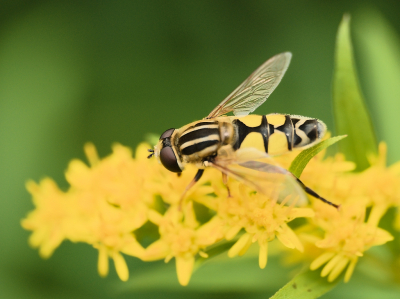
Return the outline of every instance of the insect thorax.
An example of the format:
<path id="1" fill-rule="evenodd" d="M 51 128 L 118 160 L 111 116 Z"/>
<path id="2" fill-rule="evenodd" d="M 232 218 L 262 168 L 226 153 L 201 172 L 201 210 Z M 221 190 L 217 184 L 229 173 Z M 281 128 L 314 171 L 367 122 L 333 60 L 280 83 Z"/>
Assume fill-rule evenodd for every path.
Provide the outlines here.
<path id="1" fill-rule="evenodd" d="M 197 163 L 201 164 L 205 158 L 215 156 L 219 148 L 222 146 L 231 144 L 234 140 L 235 134 L 235 129 L 228 117 L 222 117 L 222 120 L 217 119 L 211 120 L 204 120 L 192 123 L 184 127 L 179 129 L 179 133 L 177 134 L 175 143 L 183 163 Z"/>

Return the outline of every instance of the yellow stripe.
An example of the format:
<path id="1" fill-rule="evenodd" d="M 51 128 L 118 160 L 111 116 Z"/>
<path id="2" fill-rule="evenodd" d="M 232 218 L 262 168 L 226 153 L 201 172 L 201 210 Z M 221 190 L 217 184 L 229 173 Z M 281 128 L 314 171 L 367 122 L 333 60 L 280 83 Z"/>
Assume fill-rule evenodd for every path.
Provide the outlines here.
<path id="1" fill-rule="evenodd" d="M 275 131 L 269 138 L 268 150 L 268 154 L 273 155 L 280 154 L 286 152 L 288 152 L 288 145 L 286 136 L 283 132 L 277 131 Z"/>
<path id="2" fill-rule="evenodd" d="M 285 116 L 286 115 L 278 114 L 268 114 L 270 115 L 266 115 L 266 116 L 268 123 L 274 125 L 274 127 L 278 127 L 284 124 L 286 119 Z"/>
<path id="3" fill-rule="evenodd" d="M 193 131 L 196 131 L 202 129 L 218 129 L 218 124 L 210 123 L 210 125 L 208 125 L 196 127 L 186 129 L 182 134 L 181 137 Z"/>
<path id="4" fill-rule="evenodd" d="M 248 134 L 242 143 L 240 147 L 240 148 L 244 148 L 248 147 L 255 148 L 263 152 L 265 152 L 264 144 L 263 139 L 261 134 L 256 132 L 252 132 Z"/>
<path id="5" fill-rule="evenodd" d="M 294 147 L 297 149 L 301 149 L 302 147 L 310 144 L 310 140 L 308 136 L 306 135 L 304 131 L 299 128 L 300 126 L 304 124 L 304 122 L 308 119 L 300 118 L 300 120 L 296 123 L 294 131 L 301 139 L 301 142 Z"/>
<path id="6" fill-rule="evenodd" d="M 180 147 L 181 150 L 185 149 L 185 148 L 194 144 L 197 144 L 206 141 L 215 141 L 213 140 L 219 141 L 219 135 L 215 134 L 207 136 L 206 137 L 198 138 L 188 141 L 182 144 Z"/>
<path id="7" fill-rule="evenodd" d="M 242 117 L 238 119 L 246 125 L 246 126 L 251 127 L 256 127 L 261 125 L 262 117 L 263 116 L 257 115 L 250 115 L 243 117 Z"/>

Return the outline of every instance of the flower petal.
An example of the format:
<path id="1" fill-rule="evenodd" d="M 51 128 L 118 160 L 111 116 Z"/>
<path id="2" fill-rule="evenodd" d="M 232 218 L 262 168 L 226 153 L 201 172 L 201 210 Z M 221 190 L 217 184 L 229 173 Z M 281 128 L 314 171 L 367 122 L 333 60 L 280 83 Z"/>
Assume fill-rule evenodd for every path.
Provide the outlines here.
<path id="1" fill-rule="evenodd" d="M 321 276 L 324 277 L 328 275 L 337 264 L 341 261 L 342 257 L 340 254 L 337 254 L 328 262 L 322 270 L 321 272 Z"/>
<path id="2" fill-rule="evenodd" d="M 154 242 L 145 249 L 141 257 L 142 260 L 147 261 L 153 261 L 162 259 L 166 257 L 170 254 L 171 250 L 169 246 L 166 242 L 162 240 L 159 240 Z"/>
<path id="3" fill-rule="evenodd" d="M 268 242 L 263 242 L 259 244 L 260 248 L 259 249 L 259 266 L 262 270 L 263 269 L 265 268 L 267 264 L 268 252 Z"/>
<path id="4" fill-rule="evenodd" d="M 242 228 L 244 226 L 240 225 L 235 225 L 233 226 L 226 232 L 225 237 L 227 240 L 230 240 L 234 238 L 239 232 Z"/>
<path id="5" fill-rule="evenodd" d="M 109 271 L 109 267 L 108 254 L 106 249 L 104 246 L 100 246 L 98 249 L 99 253 L 98 260 L 98 269 L 99 275 L 103 277 L 107 276 L 107 275 Z"/>
<path id="6" fill-rule="evenodd" d="M 96 148 L 93 143 L 92 143 L 89 142 L 84 145 L 84 151 L 90 165 L 93 166 L 94 166 L 100 161 Z"/>
<path id="7" fill-rule="evenodd" d="M 329 275 L 328 277 L 328 281 L 331 282 L 335 280 L 341 273 L 348 263 L 349 261 L 350 260 L 346 257 L 342 257 L 342 258 L 336 265 L 332 270 Z"/>
<path id="8" fill-rule="evenodd" d="M 127 265 L 123 256 L 119 253 L 114 253 L 112 257 L 114 261 L 115 268 L 119 278 L 123 281 L 127 281 L 129 277 L 129 271 Z"/>
<path id="9" fill-rule="evenodd" d="M 193 270 L 195 260 L 193 256 L 187 257 L 181 257 L 177 256 L 176 259 L 176 263 L 177 275 L 179 283 L 183 286 L 185 286 L 189 283 Z"/>
<path id="10" fill-rule="evenodd" d="M 313 261 L 310 266 L 310 270 L 315 270 L 324 264 L 334 256 L 336 254 L 333 252 L 326 252 L 322 254 L 314 260 Z"/>
<path id="11" fill-rule="evenodd" d="M 345 274 L 344 281 L 344 282 L 348 282 L 350 279 L 355 267 L 358 260 L 358 258 L 356 257 L 352 259 L 349 266 L 348 267 Z"/>
<path id="12" fill-rule="evenodd" d="M 229 249 L 228 254 L 229 257 L 232 258 L 238 255 L 241 250 L 247 246 L 248 246 L 248 243 L 252 244 L 251 243 L 252 236 L 250 234 L 247 233 L 243 234 L 233 246 Z"/>

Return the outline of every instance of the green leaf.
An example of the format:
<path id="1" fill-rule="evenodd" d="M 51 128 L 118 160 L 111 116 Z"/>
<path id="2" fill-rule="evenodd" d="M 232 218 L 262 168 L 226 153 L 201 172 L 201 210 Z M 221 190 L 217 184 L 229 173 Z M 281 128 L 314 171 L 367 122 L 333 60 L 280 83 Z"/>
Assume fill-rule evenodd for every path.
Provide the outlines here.
<path id="1" fill-rule="evenodd" d="M 343 142 L 339 146 L 340 151 L 344 153 L 347 159 L 355 162 L 359 171 L 366 169 L 369 165 L 367 158 L 368 155 L 377 153 L 377 144 L 372 123 L 359 86 L 353 58 L 353 52 L 350 37 L 350 17 L 345 15 L 339 27 L 336 44 L 335 62 L 333 84 L 333 103 L 335 119 L 335 125 L 336 133 L 342 135 L 346 134 L 350 137 Z"/>
<path id="2" fill-rule="evenodd" d="M 294 298 L 299 299 L 303 299 L 317 298 L 326 293 L 336 286 L 341 279 L 336 279 L 333 283 L 328 282 L 326 278 L 321 277 L 319 271 L 314 271 L 308 270 L 296 276 L 277 292 L 271 299 L 280 299 L 284 298 L 287 299 Z"/>
<path id="3" fill-rule="evenodd" d="M 136 271 L 132 270 L 129 281 L 125 282 L 118 282 L 115 287 L 119 292 L 132 293 L 153 290 L 184 291 L 220 293 L 224 292 L 231 293 L 243 293 L 262 292 L 271 296 L 283 285 L 288 281 L 288 276 L 293 267 L 283 267 L 277 256 L 272 256 L 268 258 L 268 266 L 264 269 L 260 269 L 258 265 L 258 250 L 257 246 L 253 246 L 248 250 L 252 251 L 239 258 L 228 258 L 226 254 L 220 254 L 199 268 L 194 272 L 188 285 L 184 287 L 178 283 L 175 264 L 175 260 L 170 261 L 167 265 L 163 262 L 156 262 L 143 269 Z"/>
<path id="4" fill-rule="evenodd" d="M 400 38 L 398 33 L 380 13 L 376 10 L 368 9 L 361 12 L 355 25 L 355 38 L 359 45 L 360 59 L 360 65 L 363 75 L 365 91 L 367 96 L 370 100 L 372 115 L 375 120 L 376 128 L 379 139 L 385 141 L 388 145 L 388 165 L 400 159 L 400 139 L 397 134 L 393 133 L 398 121 L 400 92 L 399 84 L 400 80 Z"/>
<path id="5" fill-rule="evenodd" d="M 290 166 L 289 171 L 298 178 L 299 178 L 302 172 L 310 160 L 312 158 L 320 152 L 326 148 L 332 145 L 342 139 L 348 136 L 344 135 L 341 135 L 343 136 L 338 136 L 330 138 L 319 143 L 301 152 L 292 162 Z"/>

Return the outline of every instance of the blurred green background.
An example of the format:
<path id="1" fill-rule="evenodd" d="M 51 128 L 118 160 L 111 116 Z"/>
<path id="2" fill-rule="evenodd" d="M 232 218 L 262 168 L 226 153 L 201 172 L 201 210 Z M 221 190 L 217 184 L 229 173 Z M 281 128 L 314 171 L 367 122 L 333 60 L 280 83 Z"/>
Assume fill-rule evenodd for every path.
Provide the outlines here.
<path id="1" fill-rule="evenodd" d="M 399 53 L 391 50 L 399 46 L 397 38 L 400 28 L 400 4 L 398 0 L 356 1 L 142 1 L 0 1 L 0 252 L 0 298 L 174 298 L 178 297 L 209 298 L 267 298 L 287 282 L 293 273 L 273 261 L 263 270 L 258 269 L 257 260 L 233 262 L 227 271 L 212 279 L 213 288 L 197 287 L 202 280 L 217 272 L 207 265 L 194 274 L 188 288 L 179 287 L 176 281 L 173 261 L 166 266 L 170 287 L 150 275 L 139 277 L 158 263 L 143 263 L 133 258 L 127 258 L 132 280 L 132 288 L 121 292 L 127 286 L 118 281 L 113 267 L 105 280 L 97 275 L 97 251 L 85 244 L 64 243 L 49 260 L 44 260 L 26 244 L 30 233 L 21 229 L 20 220 L 34 207 L 23 185 L 29 177 L 37 181 L 46 176 L 52 177 L 64 188 L 68 187 L 62 174 L 71 158 L 84 158 L 82 147 L 87 140 L 94 142 L 102 156 L 109 154 L 111 143 L 118 142 L 134 148 L 150 131 L 158 134 L 171 127 L 178 127 L 205 116 L 258 66 L 273 55 L 285 51 L 293 52 L 293 60 L 283 81 L 266 103 L 256 111 L 259 115 L 275 112 L 305 115 L 321 119 L 333 129 L 333 118 L 331 106 L 331 82 L 336 31 L 344 12 L 351 13 L 356 58 L 362 87 L 376 127 L 379 140 L 388 140 L 390 162 L 400 159 L 397 130 L 393 130 L 399 113 Z M 381 296 L 397 298 L 398 293 L 384 285 L 376 283 L 356 272 L 349 284 L 341 284 L 324 298 L 352 297 L 375 298 Z M 154 279 L 152 289 L 135 288 L 135 275 L 138 280 Z M 375 27 L 386 28 L 387 36 L 374 32 Z M 242 287 L 239 283 L 245 275 L 247 285 Z M 386 42 L 392 43 L 388 49 Z"/>

